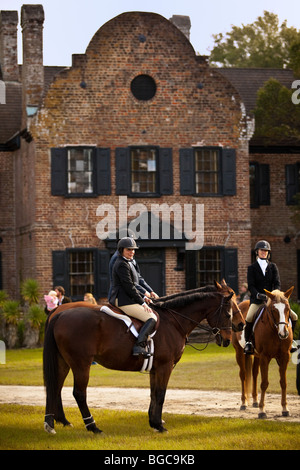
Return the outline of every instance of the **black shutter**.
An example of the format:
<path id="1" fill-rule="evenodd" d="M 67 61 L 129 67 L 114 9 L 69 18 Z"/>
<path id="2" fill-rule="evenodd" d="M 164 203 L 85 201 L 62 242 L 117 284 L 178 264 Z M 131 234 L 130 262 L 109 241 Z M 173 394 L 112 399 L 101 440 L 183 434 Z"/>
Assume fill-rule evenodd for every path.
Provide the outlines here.
<path id="1" fill-rule="evenodd" d="M 96 297 L 100 297 L 105 298 L 108 296 L 109 284 L 109 266 L 110 256 L 108 250 L 97 250 L 96 268 L 95 279 L 95 293 Z"/>
<path id="2" fill-rule="evenodd" d="M 110 148 L 95 148 L 95 188 L 94 192 L 98 195 L 111 195 L 111 174 L 110 167 L 111 169 L 110 160 Z"/>
<path id="3" fill-rule="evenodd" d="M 223 192 L 222 190 L 223 195 L 228 195 L 232 196 L 236 194 L 236 154 L 235 149 L 222 149 L 222 178 Z"/>
<path id="4" fill-rule="evenodd" d="M 270 205 L 270 176 L 269 165 L 267 164 L 259 164 L 258 168 L 259 172 L 259 201 L 260 205 Z"/>
<path id="5" fill-rule="evenodd" d="M 186 250 L 185 255 L 185 268 L 186 284 L 186 288 L 187 290 L 196 288 L 197 286 L 196 265 L 196 252 L 192 250 Z"/>
<path id="6" fill-rule="evenodd" d="M 195 190 L 195 167 L 194 150 L 191 148 L 186 148 L 184 149 L 180 149 L 179 153 L 180 157 L 180 195 L 190 195 L 194 194 Z"/>
<path id="7" fill-rule="evenodd" d="M 238 294 L 238 258 L 237 249 L 233 248 L 229 248 L 224 250 L 224 261 L 223 272 L 226 283 Z"/>
<path id="8" fill-rule="evenodd" d="M 172 148 L 159 148 L 159 179 L 160 191 L 159 191 L 161 195 L 168 195 L 173 194 L 173 177 L 172 154 Z"/>
<path id="9" fill-rule="evenodd" d="M 286 204 L 289 205 L 295 205 L 296 203 L 294 197 L 297 193 L 298 189 L 297 178 L 297 164 L 289 164 L 287 165 L 286 166 Z"/>
<path id="10" fill-rule="evenodd" d="M 67 150 L 64 148 L 52 148 L 51 151 L 51 194 L 55 196 L 63 196 L 67 194 Z"/>
<path id="11" fill-rule="evenodd" d="M 53 287 L 60 286 L 64 287 L 67 297 L 68 295 L 69 286 L 68 277 L 68 265 L 67 252 L 59 250 L 52 252 L 52 260 L 53 282 Z"/>
<path id="12" fill-rule="evenodd" d="M 130 155 L 129 148 L 116 148 L 115 154 L 116 170 L 116 195 L 128 195 L 130 192 Z"/>

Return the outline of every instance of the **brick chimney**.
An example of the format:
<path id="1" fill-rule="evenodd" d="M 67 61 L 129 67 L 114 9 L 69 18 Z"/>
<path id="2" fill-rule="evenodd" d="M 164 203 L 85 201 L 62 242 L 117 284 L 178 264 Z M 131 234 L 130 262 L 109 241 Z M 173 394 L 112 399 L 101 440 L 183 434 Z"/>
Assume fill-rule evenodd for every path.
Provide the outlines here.
<path id="1" fill-rule="evenodd" d="M 23 89 L 22 93 L 23 97 L 23 115 L 25 118 L 34 115 L 41 101 L 44 87 L 43 47 L 43 34 L 44 12 L 42 5 L 23 5 L 21 9 L 21 22 L 23 38 L 23 54 L 22 77 L 22 81 Z M 26 122 L 22 123 L 26 126 Z"/>
<path id="2" fill-rule="evenodd" d="M 17 54 L 17 35 L 18 15 L 18 11 L 0 11 L 0 65 L 1 69 L 0 78 L 4 81 L 18 81 L 19 79 L 18 59 Z"/>
<path id="3" fill-rule="evenodd" d="M 170 18 L 169 22 L 170 21 L 186 36 L 189 41 L 190 39 L 190 33 L 191 23 L 190 18 L 189 16 L 179 15 L 174 15 Z"/>

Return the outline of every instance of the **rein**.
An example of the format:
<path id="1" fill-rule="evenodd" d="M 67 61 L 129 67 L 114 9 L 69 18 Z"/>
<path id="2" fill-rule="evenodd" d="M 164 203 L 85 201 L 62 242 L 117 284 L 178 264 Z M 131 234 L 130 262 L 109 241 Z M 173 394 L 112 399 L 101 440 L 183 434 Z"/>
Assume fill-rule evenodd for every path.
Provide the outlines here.
<path id="1" fill-rule="evenodd" d="M 193 323 L 199 328 L 204 330 L 210 333 L 211 335 L 216 336 L 220 333 L 221 330 L 227 330 L 232 328 L 230 327 L 215 327 L 213 328 L 208 325 L 204 325 L 197 321 L 175 310 L 166 307 L 162 307 L 160 308 L 165 308 L 165 310 L 169 312 L 177 323 L 183 332 L 185 334 L 186 334 L 182 326 L 176 317 L 176 315 L 181 317 Z M 214 313 L 214 315 L 218 312 L 222 310 L 224 303 L 224 298 L 222 298 L 220 306 L 217 309 Z"/>

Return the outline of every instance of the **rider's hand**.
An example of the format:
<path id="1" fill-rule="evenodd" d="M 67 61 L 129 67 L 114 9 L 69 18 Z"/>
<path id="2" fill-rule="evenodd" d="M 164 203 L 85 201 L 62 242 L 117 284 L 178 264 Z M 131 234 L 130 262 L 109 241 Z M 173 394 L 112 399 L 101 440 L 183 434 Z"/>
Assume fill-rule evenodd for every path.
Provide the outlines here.
<path id="1" fill-rule="evenodd" d="M 150 297 L 154 299 L 158 299 L 159 297 L 153 290 L 150 294 Z"/>
<path id="2" fill-rule="evenodd" d="M 146 313 L 152 313 L 152 311 L 150 307 L 148 306 L 146 302 L 145 301 L 142 305 Z"/>
<path id="3" fill-rule="evenodd" d="M 265 294 L 261 293 L 257 293 L 257 298 L 258 300 L 267 301 L 267 296 Z"/>

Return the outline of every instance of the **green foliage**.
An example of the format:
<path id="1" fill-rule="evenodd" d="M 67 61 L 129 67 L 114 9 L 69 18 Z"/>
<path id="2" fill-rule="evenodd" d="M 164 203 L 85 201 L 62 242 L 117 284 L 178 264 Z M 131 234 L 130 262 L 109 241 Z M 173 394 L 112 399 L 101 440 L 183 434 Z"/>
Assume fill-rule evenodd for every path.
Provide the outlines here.
<path id="1" fill-rule="evenodd" d="M 36 304 L 38 303 L 40 294 L 40 288 L 38 283 L 35 279 L 31 279 L 29 278 L 22 282 L 21 287 L 21 294 L 25 301 L 26 301 L 30 304 L 28 305 Z"/>
<path id="2" fill-rule="evenodd" d="M 263 87 L 259 89 L 257 96 L 256 107 L 254 111 L 255 115 L 255 131 L 254 138 L 263 138 L 265 143 L 275 145 L 284 144 L 286 145 L 291 144 L 300 145 L 300 106 L 296 106 L 291 99 L 293 91 L 280 84 L 281 83 L 272 78 L 267 81 Z"/>
<path id="3" fill-rule="evenodd" d="M 221 33 L 213 36 L 215 43 L 210 56 L 210 61 L 212 65 L 219 65 L 229 67 L 251 67 L 274 68 L 281 68 L 294 66 L 295 70 L 300 61 L 298 44 L 300 40 L 300 31 L 293 27 L 288 28 L 286 19 L 280 26 L 277 14 L 266 11 L 265 10 L 263 16 L 259 16 L 254 23 L 238 27 L 233 25 L 231 31 L 225 35 Z"/>
<path id="4" fill-rule="evenodd" d="M 294 337 L 296 339 L 300 339 L 300 306 L 298 303 L 294 302 L 290 302 L 291 309 L 298 315 L 298 319 L 296 327 L 295 326 Z"/>
<path id="5" fill-rule="evenodd" d="M 26 315 L 26 320 L 30 323 L 31 327 L 38 329 L 45 323 L 46 319 L 46 315 L 43 308 L 40 305 L 34 304 L 30 306 Z"/>
<path id="6" fill-rule="evenodd" d="M 20 306 L 18 301 L 8 300 L 3 302 L 2 307 L 2 316 L 7 324 L 10 324 L 17 325 L 20 319 Z"/>
<path id="7" fill-rule="evenodd" d="M 0 310 L 1 308 L 2 307 L 4 302 L 8 300 L 9 297 L 6 291 L 4 290 L 0 290 Z"/>

